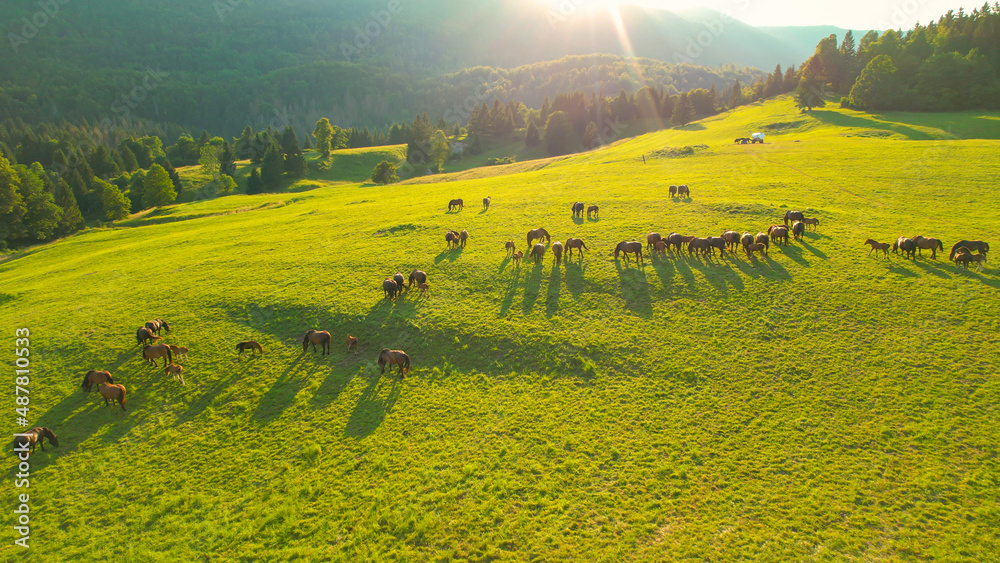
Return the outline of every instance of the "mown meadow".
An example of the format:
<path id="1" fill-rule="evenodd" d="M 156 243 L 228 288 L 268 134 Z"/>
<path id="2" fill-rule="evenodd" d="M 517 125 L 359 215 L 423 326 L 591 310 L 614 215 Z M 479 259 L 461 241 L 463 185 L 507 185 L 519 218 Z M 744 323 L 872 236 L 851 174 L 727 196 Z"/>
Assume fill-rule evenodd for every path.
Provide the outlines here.
<path id="1" fill-rule="evenodd" d="M 4 560 L 229 561 L 351 560 L 782 561 L 990 561 L 1000 552 L 998 383 L 1000 278 L 992 260 L 982 273 L 955 269 L 946 253 L 960 237 L 1000 243 L 1000 197 L 996 189 L 1000 130 L 997 113 L 871 115 L 828 107 L 803 115 L 787 97 L 565 158 L 481 168 L 376 187 L 355 176 L 314 189 L 178 204 L 7 257 L 0 264 L 0 321 L 12 345 L 14 327 L 29 327 L 32 337 L 31 423 L 55 429 L 62 446 L 32 456 L 32 549 L 0 547 Z M 724 229 L 763 231 L 789 209 L 820 219 L 818 230 L 761 258 L 645 257 L 644 266 L 614 260 L 610 251 L 619 240 L 642 240 L 649 231 L 718 236 Z M 190 347 L 183 387 L 144 363 L 133 331 L 154 316 L 171 323 L 164 342 Z M 580 236 L 591 250 L 581 259 L 513 265 L 502 246 L 510 238 L 523 250 L 528 228 L 548 228 L 556 241 Z M 917 235 L 941 237 L 947 249 L 937 259 L 869 258 L 863 240 Z M 125 413 L 80 390 L 88 369 L 107 369 L 129 389 Z M 416 268 L 428 271 L 429 296 L 384 300 L 382 279 Z M 413 360 L 411 377 L 380 375 L 374 360 L 382 347 L 404 349 Z M 332 355 L 302 352 L 301 338 L 310 327 L 334 334 Z M 259 359 L 237 358 L 235 343 L 258 339 L 266 352 Z M 465 228 L 471 236 L 465 249 L 447 250 L 443 232 Z M 573 201 L 600 205 L 599 219 L 571 218 Z M 768 133 L 765 145 L 733 145 L 754 130 Z M 669 199 L 667 185 L 689 184 L 691 199 Z M 360 355 L 348 354 L 342 342 L 347 333 L 360 338 Z M 451 198 L 464 198 L 464 211 L 446 213 Z"/>

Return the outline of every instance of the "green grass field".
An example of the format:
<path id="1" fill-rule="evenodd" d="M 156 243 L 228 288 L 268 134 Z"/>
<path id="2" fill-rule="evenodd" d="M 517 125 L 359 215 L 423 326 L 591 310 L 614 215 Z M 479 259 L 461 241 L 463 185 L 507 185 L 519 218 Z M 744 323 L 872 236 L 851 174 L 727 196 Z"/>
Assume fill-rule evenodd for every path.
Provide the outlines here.
<path id="1" fill-rule="evenodd" d="M 1 560 L 231 561 L 440 561 L 995 561 L 1000 550 L 1000 477 L 998 269 L 956 271 L 946 252 L 960 237 L 1000 243 L 997 114 L 872 115 L 829 107 L 804 115 L 783 99 L 569 157 L 372 187 L 360 177 L 302 181 L 324 186 L 314 190 L 219 199 L 176 205 L 7 257 L 0 265 L 0 320 L 12 349 L 15 326 L 32 330 L 31 422 L 56 430 L 62 446 L 32 456 L 30 553 L 3 543 Z M 791 208 L 821 219 L 819 229 L 763 258 L 646 257 L 644 267 L 614 261 L 610 251 L 620 240 L 640 240 L 650 231 L 718 236 L 724 229 L 763 231 Z M 171 322 L 165 342 L 190 347 L 183 387 L 143 363 L 133 331 L 154 316 Z M 524 249 L 526 231 L 541 225 L 557 240 L 581 236 L 591 250 L 582 260 L 513 266 L 502 249 L 508 238 Z M 947 249 L 938 260 L 866 257 L 865 238 L 887 241 L 917 234 L 942 238 Z M 79 389 L 88 369 L 108 369 L 129 391 L 126 413 Z M 413 291 L 394 303 L 382 300 L 381 279 L 414 268 L 427 270 L 431 294 L 420 300 Z M 380 376 L 374 362 L 381 347 L 404 348 L 414 361 L 412 378 Z M 302 353 L 301 337 L 311 327 L 333 333 L 333 354 Z M 472 234 L 464 250 L 446 251 L 443 231 L 464 228 Z M 266 352 L 260 359 L 237 359 L 235 342 L 260 340 Z M 599 221 L 570 218 L 574 200 L 601 206 Z M 765 145 L 733 145 L 732 138 L 768 131 Z M 667 185 L 690 184 L 691 200 L 669 199 Z M 360 356 L 345 353 L 345 335 L 361 339 Z M 463 212 L 445 213 L 452 197 L 467 201 Z M 489 194 L 493 205 L 482 213 L 479 201 Z"/>

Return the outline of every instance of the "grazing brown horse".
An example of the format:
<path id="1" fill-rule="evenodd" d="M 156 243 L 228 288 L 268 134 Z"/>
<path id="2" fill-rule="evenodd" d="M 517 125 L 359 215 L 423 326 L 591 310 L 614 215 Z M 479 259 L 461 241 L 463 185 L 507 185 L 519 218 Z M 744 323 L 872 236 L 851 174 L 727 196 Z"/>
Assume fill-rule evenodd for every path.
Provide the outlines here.
<path id="1" fill-rule="evenodd" d="M 169 325 L 166 321 L 156 318 L 151 321 L 147 322 L 144 326 L 151 329 L 151 333 L 154 332 L 159 336 L 161 329 L 165 330 L 169 333 L 170 329 Z"/>
<path id="2" fill-rule="evenodd" d="M 753 244 L 755 241 L 754 235 L 747 231 L 742 234 L 740 240 L 740 245 L 745 249 L 749 244 Z"/>
<path id="3" fill-rule="evenodd" d="M 391 350 L 387 348 L 383 348 L 380 352 L 378 359 L 378 364 L 381 369 L 381 373 L 384 374 L 386 365 L 390 365 L 390 376 L 392 372 L 392 366 L 396 366 L 399 368 L 400 378 L 403 379 L 405 374 L 410 371 L 410 358 L 406 353 L 400 350 Z"/>
<path id="4" fill-rule="evenodd" d="M 745 248 L 748 258 L 752 258 L 754 252 L 757 252 L 763 255 L 766 255 L 767 245 L 763 243 L 753 243 L 746 246 Z"/>
<path id="5" fill-rule="evenodd" d="M 531 246 L 533 240 L 538 239 L 545 239 L 546 243 L 551 242 L 551 238 L 548 232 L 543 228 L 539 228 L 537 229 L 529 230 L 527 234 L 527 245 Z"/>
<path id="6" fill-rule="evenodd" d="M 788 226 L 790 222 L 799 221 L 803 221 L 804 217 L 803 213 L 799 211 L 787 211 L 784 215 L 783 221 L 785 226 Z"/>
<path id="7" fill-rule="evenodd" d="M 20 452 L 27 452 L 29 456 L 34 453 L 36 446 L 41 446 L 42 451 L 46 451 L 44 444 L 46 437 L 53 446 L 59 447 L 59 441 L 54 432 L 46 427 L 34 427 L 21 435 L 14 438 L 12 446 L 16 455 Z"/>
<path id="8" fill-rule="evenodd" d="M 460 210 L 464 208 L 464 203 L 462 199 L 453 199 L 449 201 L 448 210 L 449 212 L 455 210 Z"/>
<path id="9" fill-rule="evenodd" d="M 583 213 L 585 209 L 584 203 L 580 202 L 575 202 L 571 208 L 573 217 L 578 217 L 582 218 Z"/>
<path id="10" fill-rule="evenodd" d="M 589 220 L 592 216 L 596 218 L 598 216 L 599 208 L 597 205 L 592 205 L 587 207 L 587 217 Z"/>
<path id="11" fill-rule="evenodd" d="M 463 229 L 459 234 L 459 243 L 463 248 L 466 244 L 466 242 L 469 237 L 469 234 L 467 230 Z"/>
<path id="12" fill-rule="evenodd" d="M 162 345 L 148 345 L 143 347 L 143 357 L 149 365 L 157 366 L 156 359 L 163 357 L 166 365 L 173 362 L 172 359 L 172 352 L 169 346 L 160 344 Z"/>
<path id="13" fill-rule="evenodd" d="M 989 253 L 989 245 L 985 241 L 977 240 L 961 240 L 956 243 L 951 250 L 949 257 L 950 260 L 953 260 L 957 249 L 964 247 L 968 248 L 971 251 L 977 251 L 985 255 Z"/>
<path id="14" fill-rule="evenodd" d="M 505 243 L 505 249 L 507 253 L 508 254 L 512 254 L 516 251 L 516 247 L 515 243 L 511 240 L 510 240 Z"/>
<path id="15" fill-rule="evenodd" d="M 725 242 L 727 247 L 731 252 L 736 250 L 740 246 L 741 240 L 741 236 L 737 231 L 727 230 L 722 233 L 721 237 Z"/>
<path id="16" fill-rule="evenodd" d="M 767 233 L 762 232 L 758 232 L 755 237 L 753 242 L 758 243 L 764 244 L 769 250 L 770 239 Z"/>
<path id="17" fill-rule="evenodd" d="M 243 356 L 246 350 L 250 350 L 252 356 L 254 356 L 258 351 L 262 356 L 263 352 L 262 347 L 258 342 L 253 340 L 243 341 L 239 342 L 236 346 L 236 350 L 239 352 L 239 356 Z"/>
<path id="18" fill-rule="evenodd" d="M 358 353 L 358 339 L 348 334 L 345 341 L 347 348 L 347 352 L 350 352 L 353 347 L 356 356 Z"/>
<path id="19" fill-rule="evenodd" d="M 624 253 L 624 257 L 627 263 L 630 261 L 629 254 L 635 254 L 637 262 L 643 262 L 643 256 L 642 252 L 643 248 L 641 243 L 636 241 L 622 241 L 616 245 L 614 252 L 615 259 L 618 260 L 620 253 Z"/>
<path id="20" fill-rule="evenodd" d="M 685 197 L 690 198 L 690 191 L 688 186 L 686 185 L 679 185 L 678 188 L 678 197 Z"/>
<path id="21" fill-rule="evenodd" d="M 724 257 L 725 253 L 726 245 L 726 240 L 720 237 L 713 237 L 709 236 L 704 240 L 707 240 L 709 245 L 709 250 L 714 257 L 715 253 L 715 249 L 719 249 L 720 257 Z"/>
<path id="22" fill-rule="evenodd" d="M 667 242 L 668 246 L 673 247 L 675 252 L 680 252 L 683 241 L 683 236 L 675 232 L 671 232 L 664 240 Z"/>
<path id="23" fill-rule="evenodd" d="M 182 374 L 183 370 L 182 366 L 178 365 L 171 364 L 165 367 L 165 375 L 171 375 L 174 380 L 179 380 L 183 386 L 185 385 Z"/>
<path id="24" fill-rule="evenodd" d="M 168 345 L 174 357 L 178 359 L 179 364 L 179 358 L 183 357 L 186 361 L 189 349 L 185 347 L 178 346 L 172 345 Z"/>
<path id="25" fill-rule="evenodd" d="M 483 199 L 483 209 L 484 211 L 488 210 L 489 207 L 491 202 L 491 196 L 487 196 L 487 197 Z"/>
<path id="26" fill-rule="evenodd" d="M 552 251 L 554 255 L 557 266 L 560 264 L 563 252 L 563 244 L 557 240 L 556 242 L 552 244 Z"/>
<path id="27" fill-rule="evenodd" d="M 801 241 L 802 237 L 805 231 L 805 224 L 801 221 L 795 221 L 792 226 L 793 239 Z"/>
<path id="28" fill-rule="evenodd" d="M 953 250 L 952 255 L 952 259 L 955 263 L 957 269 L 960 262 L 964 263 L 967 267 L 970 260 L 971 252 L 969 248 L 965 247 L 960 247 Z"/>
<path id="29" fill-rule="evenodd" d="M 120 384 L 112 384 L 102 383 L 99 388 L 99 392 L 103 396 L 106 407 L 111 401 L 112 405 L 116 401 L 121 407 L 123 411 L 126 411 L 125 406 L 126 388 Z"/>
<path id="30" fill-rule="evenodd" d="M 688 250 L 689 256 L 693 254 L 695 250 L 699 251 L 703 254 L 708 254 L 710 247 L 709 240 L 705 238 L 695 237 L 688 242 Z"/>
<path id="31" fill-rule="evenodd" d="M 403 289 L 405 285 L 405 278 L 403 274 L 397 271 L 392 277 L 393 281 L 397 284 L 397 292 L 401 294 Z"/>
<path id="32" fill-rule="evenodd" d="M 803 217 L 802 222 L 807 225 L 812 225 L 812 230 L 815 231 L 819 224 L 819 219 L 817 218 L 804 218 Z"/>
<path id="33" fill-rule="evenodd" d="M 862 245 L 870 245 L 871 248 L 867 256 L 870 256 L 873 251 L 882 251 L 886 259 L 888 259 L 888 252 L 891 245 L 888 243 L 881 243 L 869 238 Z"/>
<path id="34" fill-rule="evenodd" d="M 536 243 L 532 248 L 530 253 L 530 257 L 534 259 L 536 264 L 539 264 L 545 252 L 545 245 L 541 243 Z"/>
<path id="35" fill-rule="evenodd" d="M 448 230 L 445 235 L 445 240 L 448 248 L 457 248 L 459 243 L 459 233 L 452 230 Z"/>
<path id="36" fill-rule="evenodd" d="M 524 254 L 523 251 L 517 251 L 512 255 L 512 259 L 515 265 L 515 266 L 519 267 Z"/>
<path id="37" fill-rule="evenodd" d="M 316 349 L 316 344 L 320 344 L 322 348 L 321 355 L 329 355 L 332 341 L 330 333 L 326 331 L 319 331 L 310 329 L 305 335 L 302 342 L 304 354 L 307 350 L 309 345 L 311 344 L 315 353 Z"/>
<path id="38" fill-rule="evenodd" d="M 786 246 L 788 243 L 788 228 L 786 227 L 775 225 L 769 227 L 767 232 L 772 242 L 776 243 L 781 242 Z"/>
<path id="39" fill-rule="evenodd" d="M 916 244 L 912 239 L 905 237 L 899 237 L 892 247 L 893 254 L 899 253 L 901 250 L 905 258 L 907 256 L 915 260 L 916 252 Z"/>
<path id="40" fill-rule="evenodd" d="M 426 272 L 416 269 L 414 269 L 409 276 L 408 281 L 407 287 L 410 287 L 415 280 L 419 283 L 426 283 L 427 279 L 427 275 Z"/>
<path id="41" fill-rule="evenodd" d="M 390 300 L 395 299 L 396 295 L 399 290 L 399 288 L 396 283 L 392 278 L 385 278 L 383 282 L 383 289 L 385 298 Z"/>
<path id="42" fill-rule="evenodd" d="M 85 376 L 81 385 L 82 390 L 85 392 L 90 392 L 93 385 L 103 383 L 115 383 L 110 373 L 111 372 L 100 370 L 90 370 Z"/>
<path id="43" fill-rule="evenodd" d="M 669 195 L 672 198 L 676 196 L 677 192 L 677 186 L 675 185 L 670 185 L 668 189 Z"/>
<path id="44" fill-rule="evenodd" d="M 975 262 L 978 264 L 977 271 L 982 272 L 983 270 L 983 264 L 987 262 L 987 256 L 984 254 L 975 254 L 967 253 L 969 254 L 956 255 L 956 258 L 961 258 L 961 260 L 965 262 L 966 269 L 968 269 L 968 264 L 971 262 Z"/>
<path id="45" fill-rule="evenodd" d="M 912 237 L 916 246 L 918 254 L 922 256 L 921 249 L 930 249 L 932 253 L 931 258 L 936 260 L 936 250 L 943 250 L 943 244 L 939 239 L 917 235 L 918 236 Z"/>
<path id="46" fill-rule="evenodd" d="M 665 257 L 668 246 L 667 242 L 662 239 L 655 242 L 653 248 L 653 252 L 664 257 Z"/>
<path id="47" fill-rule="evenodd" d="M 661 235 L 655 232 L 651 232 L 647 234 L 647 243 L 646 247 L 648 251 L 653 248 L 654 243 L 662 239 Z"/>
<path id="48" fill-rule="evenodd" d="M 578 250 L 578 251 L 582 259 L 584 249 L 585 250 L 589 251 L 585 244 L 583 240 L 579 238 L 574 238 L 570 237 L 566 242 L 567 257 L 570 258 L 572 255 L 574 249 Z"/>
<path id="49" fill-rule="evenodd" d="M 138 344 L 152 343 L 153 341 L 162 339 L 161 337 L 154 334 L 149 328 L 145 327 L 140 327 L 136 332 L 136 339 Z"/>

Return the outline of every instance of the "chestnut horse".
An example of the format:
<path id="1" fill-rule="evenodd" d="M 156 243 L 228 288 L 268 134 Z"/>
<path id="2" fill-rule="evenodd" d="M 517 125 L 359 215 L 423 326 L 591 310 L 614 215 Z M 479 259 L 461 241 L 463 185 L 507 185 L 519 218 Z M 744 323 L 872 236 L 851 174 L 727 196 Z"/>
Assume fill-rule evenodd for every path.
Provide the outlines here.
<path id="1" fill-rule="evenodd" d="M 53 446 L 59 447 L 59 441 L 55 434 L 48 427 L 33 427 L 22 435 L 16 436 L 12 444 L 15 454 L 26 451 L 29 455 L 33 453 L 36 446 L 41 446 L 42 451 L 46 451 L 44 444 L 46 437 Z"/>
<path id="2" fill-rule="evenodd" d="M 162 337 L 155 335 L 152 330 L 146 327 L 140 327 L 136 332 L 136 336 L 137 344 L 144 344 L 148 343 L 152 344 L 153 341 L 162 339 Z"/>
<path id="3" fill-rule="evenodd" d="M 530 257 L 534 259 L 536 264 L 540 263 L 541 260 L 545 252 L 545 245 L 541 243 L 536 243 L 532 248 L 530 253 Z"/>
<path id="4" fill-rule="evenodd" d="M 347 352 L 350 352 L 353 346 L 356 356 L 358 353 L 358 339 L 350 335 L 347 335 L 345 342 L 347 346 Z"/>
<path id="5" fill-rule="evenodd" d="M 516 247 L 515 243 L 511 240 L 508 240 L 505 244 L 505 249 L 507 253 L 508 254 L 512 254 L 516 251 Z"/>
<path id="6" fill-rule="evenodd" d="M 143 357 L 147 363 L 156 367 L 157 363 L 156 360 L 164 357 L 165 365 L 173 363 L 172 358 L 172 352 L 169 346 L 160 344 L 162 345 L 148 345 L 143 347 Z"/>
<path id="7" fill-rule="evenodd" d="M 419 283 L 425 283 L 427 280 L 427 276 L 426 272 L 416 269 L 414 269 L 409 276 L 407 285 L 408 289 L 413 283 L 415 280 Z"/>
<path id="8" fill-rule="evenodd" d="M 727 230 L 722 233 L 721 237 L 725 242 L 727 247 L 731 252 L 736 250 L 740 246 L 741 240 L 741 236 L 737 231 Z M 750 233 L 745 233 L 748 235 Z"/>
<path id="9" fill-rule="evenodd" d="M 121 407 L 123 411 L 126 411 L 124 404 L 125 404 L 126 390 L 123 384 L 112 384 L 102 383 L 99 388 L 100 393 L 104 399 L 106 407 L 111 401 L 112 405 L 116 401 Z"/>
<path id="10" fill-rule="evenodd" d="M 545 239 L 546 243 L 551 242 L 551 238 L 548 232 L 543 228 L 539 228 L 537 229 L 529 230 L 527 234 L 527 245 L 531 246 L 533 240 L 538 239 Z"/>
<path id="11" fill-rule="evenodd" d="M 812 230 L 815 231 L 819 224 L 819 219 L 817 218 L 805 218 L 801 221 L 807 225 L 812 225 Z"/>
<path id="12" fill-rule="evenodd" d="M 802 237 L 805 231 L 805 224 L 801 221 L 795 221 L 792 226 L 793 239 L 801 241 Z"/>
<path id="13" fill-rule="evenodd" d="M 788 245 L 788 228 L 783 226 L 773 225 L 769 227 L 767 232 L 770 237 L 771 241 L 777 243 L 782 241 L 784 245 Z"/>
<path id="14" fill-rule="evenodd" d="M 653 248 L 654 243 L 661 240 L 662 238 L 660 234 L 655 232 L 651 232 L 647 234 L 647 243 L 646 247 L 648 251 Z"/>
<path id="15" fill-rule="evenodd" d="M 174 380 L 179 380 L 183 386 L 185 385 L 182 374 L 183 370 L 182 366 L 178 365 L 171 364 L 165 367 L 165 374 L 171 375 Z"/>
<path id="16" fill-rule="evenodd" d="M 936 250 L 943 250 L 943 244 L 939 239 L 935 238 L 924 237 L 919 235 L 912 237 L 916 246 L 918 253 L 922 256 L 921 249 L 930 249 L 932 253 L 931 258 L 936 260 Z"/>
<path id="17" fill-rule="evenodd" d="M 799 221 L 803 221 L 804 217 L 803 213 L 799 211 L 787 211 L 784 215 L 783 221 L 785 226 L 788 226 L 790 222 Z"/>
<path id="18" fill-rule="evenodd" d="M 624 256 L 627 263 L 629 262 L 629 254 L 635 254 L 637 262 L 643 262 L 643 253 L 642 255 L 643 248 L 641 243 L 636 241 L 622 241 L 616 245 L 614 252 L 615 259 L 618 260 L 620 253 L 624 253 Z"/>
<path id="19" fill-rule="evenodd" d="M 111 372 L 100 370 L 90 370 L 85 376 L 81 385 L 84 392 L 90 392 L 93 386 L 93 385 L 103 383 L 115 383 L 110 373 Z"/>
<path id="20" fill-rule="evenodd" d="M 566 253 L 568 258 L 571 257 L 574 249 L 578 250 L 581 258 L 585 249 L 589 252 L 589 250 L 582 239 L 570 237 L 566 242 Z"/>
<path id="21" fill-rule="evenodd" d="M 891 245 L 888 243 L 881 243 L 869 238 L 862 245 L 869 245 L 872 247 L 867 255 L 870 256 L 873 251 L 882 251 L 886 259 L 888 259 L 888 251 Z"/>
<path id="22" fill-rule="evenodd" d="M 951 250 L 949 257 L 952 261 L 958 248 L 965 247 L 972 251 L 977 251 L 985 255 L 989 253 L 989 245 L 985 241 L 977 240 L 961 240 L 956 243 Z"/>
<path id="23" fill-rule="evenodd" d="M 316 350 L 316 344 L 320 344 L 322 348 L 321 355 L 329 355 L 332 339 L 330 333 L 326 331 L 309 330 L 305 335 L 302 342 L 304 354 L 308 349 L 308 347 L 311 343 L 314 353 Z"/>
<path id="24" fill-rule="evenodd" d="M 746 246 L 745 248 L 748 258 L 752 258 L 754 252 L 757 252 L 763 255 L 766 255 L 767 247 L 764 243 L 753 243 Z"/>
<path id="25" fill-rule="evenodd" d="M 599 208 L 597 205 L 592 205 L 588 207 L 587 208 L 587 218 L 596 217 L 598 216 Z"/>
<path id="26" fill-rule="evenodd" d="M 560 265 L 563 252 L 563 244 L 557 240 L 556 242 L 552 244 L 551 248 L 555 258 L 556 264 Z"/>
<path id="27" fill-rule="evenodd" d="M 904 257 L 908 256 L 912 259 L 915 259 L 916 245 L 912 239 L 905 237 L 899 237 L 892 247 L 893 254 L 902 251 Z"/>
<path id="28" fill-rule="evenodd" d="M 236 346 L 236 350 L 239 352 L 239 356 L 243 356 L 246 350 L 250 350 L 251 356 L 254 356 L 258 351 L 262 356 L 263 352 L 262 347 L 257 341 L 251 340 L 249 341 L 243 341 L 239 342 Z"/>
<path id="29" fill-rule="evenodd" d="M 378 359 L 378 364 L 381 369 L 381 373 L 384 374 L 386 365 L 390 365 L 390 376 L 392 372 L 392 366 L 396 366 L 399 368 L 400 378 L 403 379 L 405 374 L 410 371 L 410 358 L 406 353 L 400 350 L 391 350 L 387 348 L 383 348 L 380 352 Z"/>

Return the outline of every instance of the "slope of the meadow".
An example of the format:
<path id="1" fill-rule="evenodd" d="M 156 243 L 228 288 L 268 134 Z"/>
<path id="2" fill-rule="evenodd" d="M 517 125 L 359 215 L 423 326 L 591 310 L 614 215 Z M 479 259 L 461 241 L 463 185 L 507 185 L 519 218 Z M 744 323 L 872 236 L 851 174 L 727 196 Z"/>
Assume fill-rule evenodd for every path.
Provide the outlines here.
<path id="1" fill-rule="evenodd" d="M 31 329 L 31 422 L 56 430 L 62 446 L 32 456 L 30 553 L 4 543 L 1 557 L 43 560 L 548 560 L 987 561 L 1000 551 L 998 383 L 1000 279 L 992 262 L 982 273 L 956 270 L 946 252 L 960 237 L 1000 243 L 1000 196 L 996 190 L 996 115 L 962 114 L 917 119 L 828 109 L 800 115 L 786 99 L 533 167 L 512 168 L 508 174 L 382 187 L 342 183 L 305 192 L 231 197 L 175 206 L 9 257 L 0 264 L 0 320 L 12 349 L 15 326 Z M 613 261 L 610 250 L 620 240 L 641 240 L 648 231 L 717 235 L 724 229 L 763 231 L 791 208 L 821 219 L 818 230 L 761 258 L 645 257 L 645 266 Z M 155 316 L 171 323 L 165 342 L 190 347 L 183 387 L 142 362 L 134 329 Z M 581 259 L 514 266 L 502 250 L 508 238 L 524 250 L 526 230 L 541 226 L 557 240 L 581 236 L 591 250 Z M 947 249 L 936 260 L 868 257 L 862 241 L 918 234 L 942 238 Z M 128 390 L 127 413 L 80 391 L 81 378 L 88 369 L 108 369 Z M 382 299 L 381 279 L 416 268 L 428 271 L 429 296 L 407 293 L 395 303 Z M 405 380 L 379 374 L 373 360 L 382 346 L 407 350 L 415 368 Z M 333 333 L 333 354 L 302 353 L 301 335 L 312 327 Z M 443 231 L 464 228 L 472 234 L 465 249 L 446 251 Z M 258 339 L 266 352 L 260 359 L 238 359 L 235 342 Z M 601 206 L 598 220 L 571 218 L 573 201 Z M 732 139 L 759 130 L 770 132 L 765 145 L 733 145 Z M 667 184 L 689 184 L 691 199 L 667 198 Z M 360 338 L 360 356 L 344 352 L 346 334 Z M 445 213 L 451 198 L 464 198 L 465 210 Z"/>

